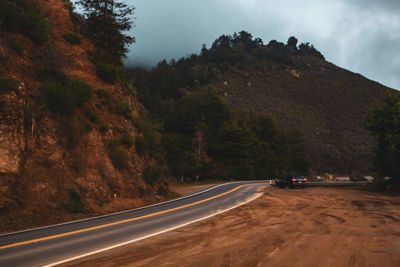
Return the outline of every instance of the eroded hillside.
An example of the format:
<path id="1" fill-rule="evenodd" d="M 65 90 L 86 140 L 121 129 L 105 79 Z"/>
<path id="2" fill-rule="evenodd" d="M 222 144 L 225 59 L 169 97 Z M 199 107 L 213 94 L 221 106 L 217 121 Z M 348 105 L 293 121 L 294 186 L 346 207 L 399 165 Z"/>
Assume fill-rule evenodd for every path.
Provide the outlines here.
<path id="1" fill-rule="evenodd" d="M 165 197 L 156 194 L 156 184 L 153 180 L 151 187 L 141 175 L 148 165 L 149 158 L 144 151 L 139 155 L 135 150 L 135 138 L 142 135 L 135 125 L 135 119 L 139 120 L 140 106 L 137 102 L 133 87 L 123 79 L 122 73 L 114 83 L 105 82 L 98 77 L 96 65 L 89 58 L 95 48 L 89 39 L 82 35 L 82 18 L 71 12 L 69 1 L 55 0 L 28 0 L 24 1 L 6 1 L 1 4 L 2 15 L 4 20 L 0 34 L 0 209 L 0 232 L 48 224 L 85 216 L 136 207 Z M 15 13 L 19 16 L 6 16 Z"/>

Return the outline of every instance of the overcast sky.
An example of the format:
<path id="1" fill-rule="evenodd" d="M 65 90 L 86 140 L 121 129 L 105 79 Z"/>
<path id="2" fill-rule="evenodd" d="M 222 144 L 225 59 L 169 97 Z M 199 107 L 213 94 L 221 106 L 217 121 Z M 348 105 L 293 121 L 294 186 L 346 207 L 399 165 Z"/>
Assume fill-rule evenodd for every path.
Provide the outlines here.
<path id="1" fill-rule="evenodd" d="M 131 51 L 128 56 L 128 62 L 137 65 L 155 65 L 159 60 L 183 57 L 193 53 L 199 53 L 202 45 L 206 44 L 208 48 L 216 38 L 223 34 L 231 34 L 243 30 L 250 32 L 255 37 L 260 37 L 266 43 L 273 39 L 286 43 L 287 39 L 293 35 L 301 42 L 310 42 L 323 54 L 328 61 L 396 89 L 400 89 L 400 0 L 242 0 L 126 0 L 136 8 L 135 13 L 136 21 L 132 33 L 136 39 L 136 43 L 131 47 Z"/>

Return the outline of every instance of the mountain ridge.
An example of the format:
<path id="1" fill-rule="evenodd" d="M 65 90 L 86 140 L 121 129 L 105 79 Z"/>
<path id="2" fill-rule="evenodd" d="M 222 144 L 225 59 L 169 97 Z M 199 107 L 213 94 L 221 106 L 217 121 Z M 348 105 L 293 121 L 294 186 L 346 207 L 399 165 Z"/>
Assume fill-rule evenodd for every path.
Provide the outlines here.
<path id="1" fill-rule="evenodd" d="M 312 163 L 308 172 L 312 174 L 332 173 L 357 177 L 375 172 L 372 161 L 373 139 L 365 129 L 364 122 L 370 108 L 382 99 L 386 90 L 394 90 L 328 62 L 318 50 L 308 43 L 297 44 L 296 37 L 290 37 L 286 45 L 274 40 L 265 45 L 261 39 L 252 37 L 250 33 L 243 31 L 230 36 L 223 35 L 216 39 L 210 48 L 203 47 L 200 54 L 174 60 L 169 63 L 162 61 L 148 73 L 148 80 L 155 80 L 163 85 L 141 83 L 140 69 L 133 75 L 138 91 L 139 100 L 153 113 L 152 107 L 161 105 L 169 99 L 179 99 L 184 95 L 183 91 L 194 92 L 211 90 L 217 93 L 223 102 L 233 110 L 247 113 L 270 114 L 282 132 L 296 131 L 304 138 L 305 157 Z M 173 82 L 164 82 L 162 77 L 166 72 Z M 161 100 L 149 100 L 149 93 L 154 98 L 160 97 Z"/>

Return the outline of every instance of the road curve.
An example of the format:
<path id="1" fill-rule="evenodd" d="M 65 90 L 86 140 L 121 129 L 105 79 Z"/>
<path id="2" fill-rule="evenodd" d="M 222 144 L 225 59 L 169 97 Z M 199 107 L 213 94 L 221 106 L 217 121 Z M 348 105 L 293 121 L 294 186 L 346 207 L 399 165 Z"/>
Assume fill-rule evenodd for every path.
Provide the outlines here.
<path id="1" fill-rule="evenodd" d="M 52 226 L 13 233 L 0 235 L 0 266 L 51 266 L 127 244 L 201 220 L 243 204 L 253 199 L 259 195 L 258 190 L 268 184 L 261 181 L 247 181 L 219 185 L 209 189 L 181 198 L 146 207 L 99 217 Z"/>

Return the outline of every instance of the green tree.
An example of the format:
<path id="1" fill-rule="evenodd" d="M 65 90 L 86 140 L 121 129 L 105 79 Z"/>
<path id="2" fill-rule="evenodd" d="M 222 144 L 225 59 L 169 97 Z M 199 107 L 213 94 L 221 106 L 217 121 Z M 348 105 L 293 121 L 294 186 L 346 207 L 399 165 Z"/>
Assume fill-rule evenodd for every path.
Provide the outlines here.
<path id="1" fill-rule="evenodd" d="M 309 56 L 313 56 L 319 58 L 323 60 L 325 59 L 323 55 L 312 45 L 311 46 L 308 42 L 306 43 L 301 43 L 299 46 L 299 47 L 298 51 L 300 55 Z"/>
<path id="2" fill-rule="evenodd" d="M 291 48 L 295 51 L 297 50 L 297 46 L 298 40 L 293 36 L 292 36 L 288 39 L 287 44 L 287 46 Z"/>
<path id="3" fill-rule="evenodd" d="M 233 179 L 247 179 L 254 176 L 253 152 L 255 143 L 254 136 L 249 130 L 249 128 L 241 127 L 237 121 L 231 121 L 233 122 L 224 123 L 220 128 L 215 138 L 210 141 L 209 148 L 209 155 L 214 159 L 223 162 L 225 166 L 230 166 L 231 170 L 229 174 Z"/>
<path id="4" fill-rule="evenodd" d="M 395 178 L 398 184 L 400 177 L 400 94 L 397 92 L 390 92 L 388 91 L 381 105 L 374 107 L 367 118 L 366 125 L 367 129 L 372 133 L 376 141 L 376 161 L 379 174 L 383 176 L 389 176 Z"/>
<path id="5" fill-rule="evenodd" d="M 273 119 L 267 115 L 257 115 L 251 114 L 252 130 L 257 138 L 257 144 L 256 148 L 253 152 L 257 166 L 257 177 L 273 177 L 278 175 L 283 169 L 288 169 L 289 163 L 287 141 L 283 135 L 279 130 Z"/>
<path id="6" fill-rule="evenodd" d="M 182 135 L 168 134 L 163 134 L 163 148 L 166 153 L 168 165 L 172 174 L 177 177 L 181 177 L 182 182 L 184 177 L 190 177 L 194 178 L 198 168 L 198 162 L 192 148 L 191 139 L 187 137 Z"/>
<path id="7" fill-rule="evenodd" d="M 123 58 L 125 58 L 128 51 L 128 45 L 135 41 L 135 38 L 126 33 L 133 27 L 133 16 L 135 8 L 119 0 L 79 0 L 77 3 L 82 6 L 86 16 L 87 32 L 90 37 L 98 47 L 97 56 L 101 58 L 103 62 L 115 64 L 116 63 L 121 64 Z"/>
<path id="8" fill-rule="evenodd" d="M 294 130 L 287 135 L 288 156 L 287 158 L 289 161 L 289 170 L 296 173 L 303 174 L 308 174 L 309 162 L 308 156 L 305 149 L 304 144 L 304 136 L 300 131 Z"/>
<path id="9" fill-rule="evenodd" d="M 244 46 L 247 52 L 251 51 L 253 49 L 257 48 L 261 46 L 263 42 L 262 41 L 260 38 L 257 38 L 253 40 L 253 38 L 251 34 L 245 31 L 242 31 L 238 33 L 234 33 L 232 40 L 233 44 L 242 43 Z"/>
<path id="10" fill-rule="evenodd" d="M 208 159 L 207 148 L 207 144 L 204 138 L 204 134 L 201 130 L 197 129 L 196 128 L 194 136 L 192 139 L 193 148 L 197 159 L 199 161 L 207 161 Z"/>

